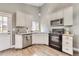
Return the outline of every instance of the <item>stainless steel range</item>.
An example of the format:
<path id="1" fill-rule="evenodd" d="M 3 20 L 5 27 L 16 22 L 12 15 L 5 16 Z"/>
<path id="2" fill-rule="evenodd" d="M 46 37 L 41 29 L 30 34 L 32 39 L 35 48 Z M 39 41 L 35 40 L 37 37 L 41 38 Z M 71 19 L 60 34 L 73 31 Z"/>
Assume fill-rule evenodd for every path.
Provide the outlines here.
<path id="1" fill-rule="evenodd" d="M 52 29 L 52 31 L 53 32 L 49 33 L 49 46 L 59 50 L 62 51 L 62 34 L 64 33 L 64 29 Z"/>

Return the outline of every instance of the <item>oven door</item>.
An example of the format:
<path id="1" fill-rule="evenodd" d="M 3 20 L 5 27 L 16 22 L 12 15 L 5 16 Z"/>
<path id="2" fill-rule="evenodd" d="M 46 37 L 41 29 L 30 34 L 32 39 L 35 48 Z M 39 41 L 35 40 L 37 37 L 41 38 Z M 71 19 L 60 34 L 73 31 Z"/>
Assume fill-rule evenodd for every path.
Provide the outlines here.
<path id="1" fill-rule="evenodd" d="M 52 36 L 51 37 L 51 41 L 53 41 L 59 43 L 59 36 L 54 35 Z"/>
<path id="2" fill-rule="evenodd" d="M 58 35 L 55 34 L 51 35 L 50 34 L 49 42 L 49 46 L 50 46 L 56 49 L 61 50 L 62 48 L 62 35 Z"/>

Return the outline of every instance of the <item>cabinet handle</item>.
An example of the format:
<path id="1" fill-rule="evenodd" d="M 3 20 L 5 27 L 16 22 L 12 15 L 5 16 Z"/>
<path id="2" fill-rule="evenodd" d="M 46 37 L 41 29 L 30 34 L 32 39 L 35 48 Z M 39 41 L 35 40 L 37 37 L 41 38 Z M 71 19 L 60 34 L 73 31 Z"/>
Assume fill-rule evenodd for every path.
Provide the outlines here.
<path id="1" fill-rule="evenodd" d="M 26 35 L 26 40 L 28 40 L 27 36 Z"/>
<path id="2" fill-rule="evenodd" d="M 26 38 L 27 40 L 27 37 Z"/>
<path id="3" fill-rule="evenodd" d="M 33 36 L 30 36 L 30 40 L 32 37 Z"/>

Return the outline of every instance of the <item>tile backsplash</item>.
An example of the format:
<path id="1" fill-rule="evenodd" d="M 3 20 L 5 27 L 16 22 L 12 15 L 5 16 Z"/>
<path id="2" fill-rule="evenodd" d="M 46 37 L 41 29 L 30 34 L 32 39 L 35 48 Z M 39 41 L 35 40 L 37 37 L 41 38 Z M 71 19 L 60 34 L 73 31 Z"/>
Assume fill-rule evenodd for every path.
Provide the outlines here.
<path id="1" fill-rule="evenodd" d="M 16 33 L 27 33 L 28 28 L 24 27 L 16 27 Z"/>

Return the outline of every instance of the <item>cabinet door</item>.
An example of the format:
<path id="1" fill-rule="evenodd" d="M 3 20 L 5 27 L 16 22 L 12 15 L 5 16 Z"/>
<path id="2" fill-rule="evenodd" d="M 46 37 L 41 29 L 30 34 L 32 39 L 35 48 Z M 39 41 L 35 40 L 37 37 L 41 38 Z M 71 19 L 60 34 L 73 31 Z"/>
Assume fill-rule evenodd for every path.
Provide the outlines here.
<path id="1" fill-rule="evenodd" d="M 56 18 L 56 13 L 53 13 L 51 16 L 51 20 L 55 20 Z"/>
<path id="2" fill-rule="evenodd" d="M 70 48 L 66 47 L 62 49 L 64 50 L 63 51 L 71 55 L 73 55 L 73 51 L 72 48 L 68 47 Z"/>
<path id="3" fill-rule="evenodd" d="M 44 44 L 48 45 L 48 34 L 32 34 L 32 44 Z"/>
<path id="4" fill-rule="evenodd" d="M 65 26 L 69 25 L 73 25 L 73 7 L 69 7 L 69 8 L 64 9 L 64 25 L 67 25 Z"/>
<path id="5" fill-rule="evenodd" d="M 16 12 L 16 26 L 25 26 L 25 14 L 22 12 L 18 12 L 20 11 Z"/>
<path id="6" fill-rule="evenodd" d="M 63 14 L 63 10 L 59 10 L 61 11 L 58 11 L 52 14 L 51 18 L 52 20 L 59 19 L 64 17 Z"/>
<path id="7" fill-rule="evenodd" d="M 22 48 L 22 43 L 23 45 L 22 41 L 23 37 L 22 39 L 22 35 L 15 35 L 15 48 Z"/>
<path id="8" fill-rule="evenodd" d="M 43 41 L 42 39 L 43 44 L 49 45 L 49 39 L 48 41 L 49 37 L 48 39 L 48 34 L 44 34 L 42 35 L 43 37 Z"/>
<path id="9" fill-rule="evenodd" d="M 59 10 L 61 11 L 56 12 L 56 18 L 58 19 L 63 18 L 63 10 Z"/>
<path id="10" fill-rule="evenodd" d="M 26 14 L 25 17 L 25 26 L 28 27 L 29 30 L 31 30 L 32 26 L 32 15 Z"/>
<path id="11" fill-rule="evenodd" d="M 0 37 L 0 51 L 2 51 L 8 49 L 9 49 L 11 44 L 9 43 L 11 43 L 10 40 L 10 34 L 9 36 L 6 32 L 6 34 L 1 34 Z"/>
<path id="12" fill-rule="evenodd" d="M 40 40 L 42 39 L 39 38 L 43 38 L 38 35 L 40 34 L 32 34 L 32 44 L 40 44 Z"/>

